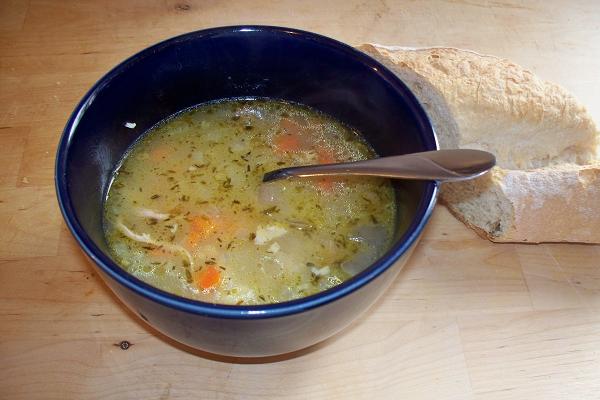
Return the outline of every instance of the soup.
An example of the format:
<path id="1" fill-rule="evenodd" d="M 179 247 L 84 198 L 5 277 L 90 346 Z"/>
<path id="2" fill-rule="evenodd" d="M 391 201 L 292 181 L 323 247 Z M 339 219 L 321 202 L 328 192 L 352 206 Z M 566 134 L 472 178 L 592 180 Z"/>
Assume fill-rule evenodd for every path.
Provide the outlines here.
<path id="1" fill-rule="evenodd" d="M 313 294 L 339 284 L 361 271 L 383 254 L 390 244 L 396 212 L 393 190 L 388 180 L 362 177 L 342 178 L 338 177 L 302 178 L 262 183 L 264 172 L 287 166 L 359 160 L 376 157 L 375 153 L 358 133 L 327 115 L 301 105 L 276 100 L 248 99 L 223 101 L 201 105 L 178 114 L 152 129 L 134 144 L 116 171 L 107 195 L 104 213 L 106 239 L 114 260 L 132 275 L 160 289 L 178 295 L 207 302 L 227 304 L 259 304 L 286 301 Z"/>

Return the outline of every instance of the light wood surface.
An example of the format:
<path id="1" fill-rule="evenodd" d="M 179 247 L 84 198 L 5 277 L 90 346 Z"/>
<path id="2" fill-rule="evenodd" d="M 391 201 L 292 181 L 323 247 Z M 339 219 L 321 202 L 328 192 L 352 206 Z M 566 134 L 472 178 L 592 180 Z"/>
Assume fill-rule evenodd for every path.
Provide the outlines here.
<path id="1" fill-rule="evenodd" d="M 438 207 L 418 249 L 393 286 L 369 312 L 340 334 L 311 350 L 261 363 L 221 358 L 184 349 L 150 329 L 124 310 L 93 271 L 65 227 L 56 204 L 53 183 L 53 165 L 56 143 L 70 112 L 87 89 L 111 67 L 134 52 L 170 36 L 206 27 L 244 23 L 283 25 L 315 31 L 352 44 L 367 42 L 412 46 L 449 45 L 507 57 L 566 87 L 585 103 L 596 120 L 600 121 L 600 8 L 595 0 L 583 1 L 326 1 L 111 1 L 2 1 L 0 10 L 0 398 L 13 399 L 281 399 L 600 399 L 600 247 L 579 245 L 498 245 L 482 240 L 451 217 L 444 207 Z M 117 346 L 124 339 L 132 344 L 126 351 Z"/>

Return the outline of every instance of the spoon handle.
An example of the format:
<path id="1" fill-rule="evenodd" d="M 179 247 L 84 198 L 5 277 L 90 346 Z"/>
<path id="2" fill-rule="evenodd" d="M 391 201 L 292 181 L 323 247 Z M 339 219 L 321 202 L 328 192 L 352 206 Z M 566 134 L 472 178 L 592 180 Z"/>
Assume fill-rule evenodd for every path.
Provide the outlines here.
<path id="1" fill-rule="evenodd" d="M 263 178 L 263 182 L 271 181 L 291 177 L 303 177 L 337 175 L 363 175 L 405 179 L 448 181 L 456 181 L 470 179 L 480 176 L 493 167 L 496 161 L 494 155 L 486 151 L 467 149 L 453 149 L 422 152 L 396 156 L 376 158 L 368 160 L 344 163 L 316 165 L 283 168 L 266 173 Z"/>

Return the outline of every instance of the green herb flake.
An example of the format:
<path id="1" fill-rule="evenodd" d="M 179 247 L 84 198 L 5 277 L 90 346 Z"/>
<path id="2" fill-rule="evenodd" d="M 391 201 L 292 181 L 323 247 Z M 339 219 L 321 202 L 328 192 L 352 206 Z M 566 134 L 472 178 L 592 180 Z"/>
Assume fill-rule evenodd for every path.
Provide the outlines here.
<path id="1" fill-rule="evenodd" d="M 281 210 L 276 206 L 272 206 L 262 211 L 262 213 L 269 216 L 275 213 L 277 213 Z"/>

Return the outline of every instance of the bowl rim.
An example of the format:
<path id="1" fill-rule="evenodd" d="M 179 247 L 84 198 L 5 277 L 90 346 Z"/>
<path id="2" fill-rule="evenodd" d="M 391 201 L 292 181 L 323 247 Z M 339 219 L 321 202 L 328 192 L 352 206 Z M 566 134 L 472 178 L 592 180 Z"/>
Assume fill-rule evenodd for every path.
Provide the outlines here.
<path id="1" fill-rule="evenodd" d="M 81 99 L 67 121 L 58 144 L 55 163 L 55 188 L 60 209 L 64 220 L 73 236 L 85 253 L 101 271 L 121 285 L 143 297 L 167 307 L 194 314 L 227 319 L 261 319 L 285 316 L 299 313 L 327 304 L 344 297 L 365 286 L 388 269 L 411 248 L 422 232 L 431 215 L 437 199 L 440 183 L 432 181 L 426 183 L 423 197 L 406 231 L 385 254 L 360 273 L 346 281 L 330 289 L 305 297 L 285 302 L 260 305 L 236 305 L 214 304 L 186 298 L 163 291 L 148 284 L 130 274 L 119 266 L 95 245 L 75 216 L 68 190 L 66 162 L 71 140 L 83 115 L 98 93 L 115 77 L 142 59 L 166 47 L 175 45 L 179 42 L 228 33 L 266 32 L 277 35 L 293 35 L 337 50 L 372 69 L 383 80 L 406 99 L 409 107 L 416 118 L 420 131 L 425 134 L 425 146 L 432 150 L 439 148 L 434 128 L 426 113 L 411 90 L 394 74 L 373 58 L 340 41 L 315 33 L 292 28 L 264 25 L 231 25 L 193 31 L 164 40 L 139 51 L 118 64 L 98 80 Z"/>

